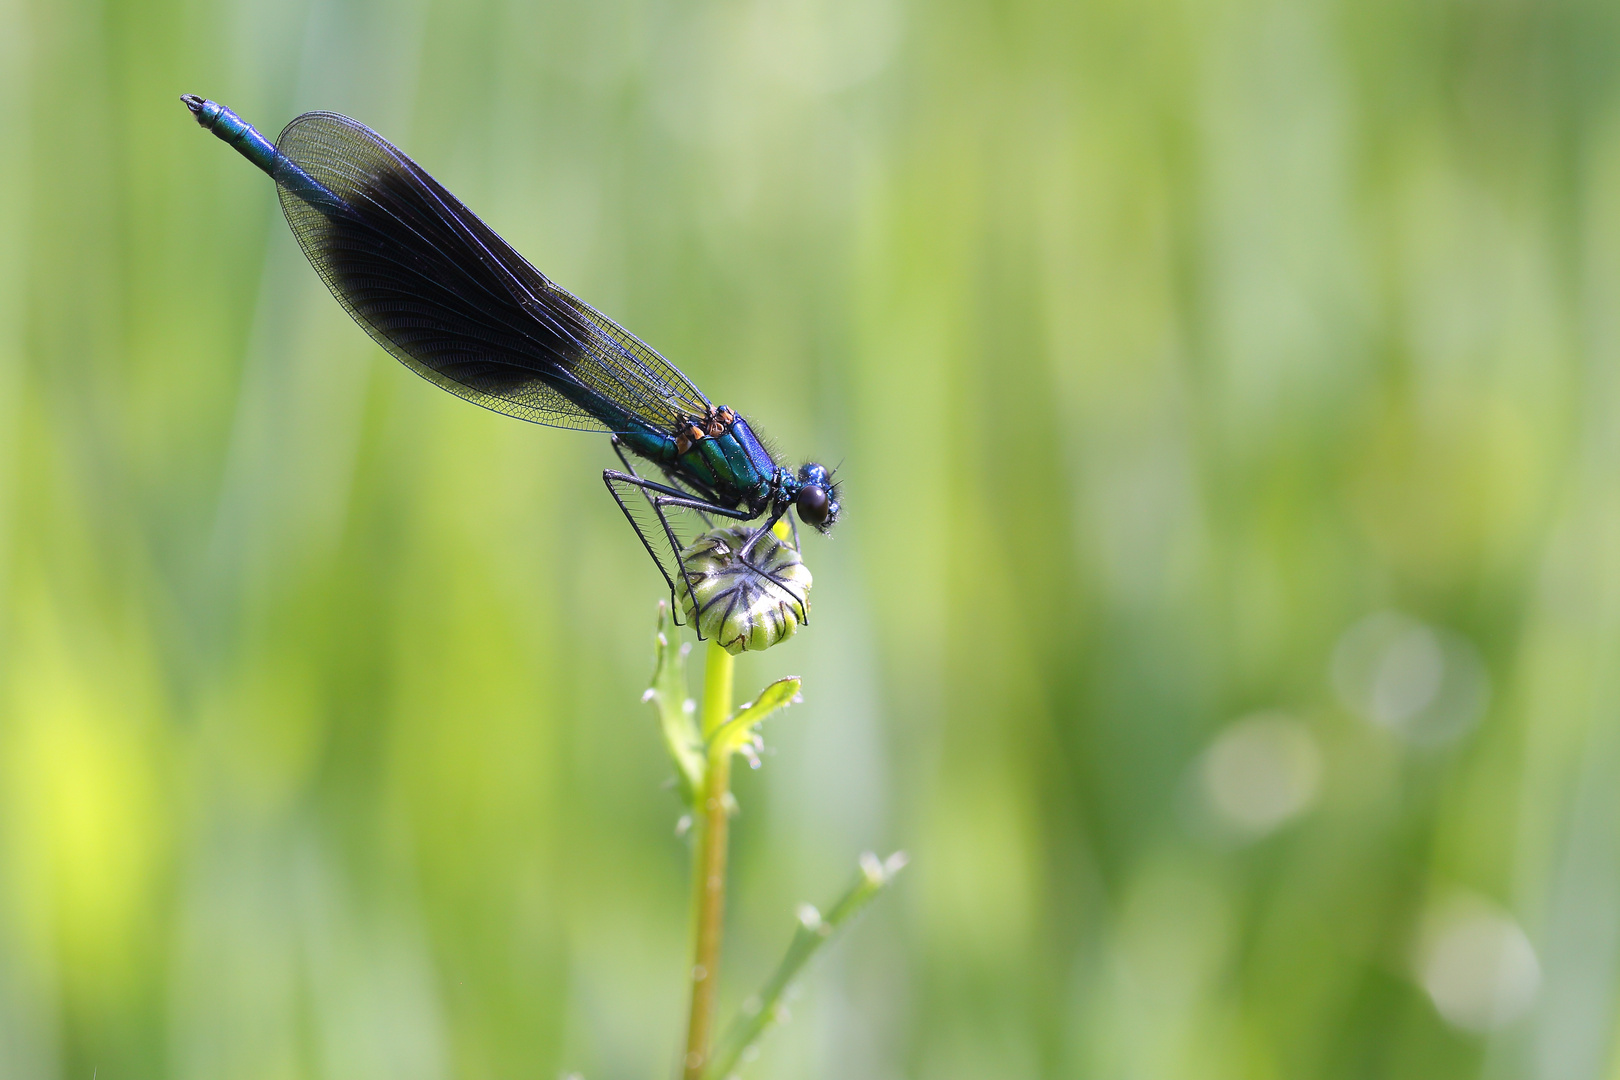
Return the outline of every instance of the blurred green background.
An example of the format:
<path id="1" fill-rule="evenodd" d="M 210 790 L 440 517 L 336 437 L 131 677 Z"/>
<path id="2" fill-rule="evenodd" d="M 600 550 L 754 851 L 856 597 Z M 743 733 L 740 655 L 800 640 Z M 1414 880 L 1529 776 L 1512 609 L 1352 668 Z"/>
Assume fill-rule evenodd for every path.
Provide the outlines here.
<path id="1" fill-rule="evenodd" d="M 907 849 L 913 868 L 819 965 L 753 1075 L 788 1078 L 1598 1078 L 1620 1067 L 1620 113 L 1620 7 L 1591 0 L 982 3 L 839 0 L 337 2 L 0 0 L 0 1077 L 206 1080 L 659 1077 L 674 1069 L 685 994 L 686 860 L 645 687 L 658 579 L 601 486 L 607 442 L 484 413 L 411 376 L 348 321 L 299 254 L 265 178 L 193 123 L 177 94 L 215 97 L 271 133 L 309 108 L 353 114 L 406 148 L 546 272 L 644 337 L 791 454 L 843 463 L 846 517 L 832 541 L 808 540 L 815 624 L 784 647 L 739 662 L 739 693 L 801 673 L 807 702 L 771 724 L 765 768 L 742 776 L 724 997 L 733 1003 L 763 978 L 789 937 L 795 903 L 831 899 L 864 849 Z"/>

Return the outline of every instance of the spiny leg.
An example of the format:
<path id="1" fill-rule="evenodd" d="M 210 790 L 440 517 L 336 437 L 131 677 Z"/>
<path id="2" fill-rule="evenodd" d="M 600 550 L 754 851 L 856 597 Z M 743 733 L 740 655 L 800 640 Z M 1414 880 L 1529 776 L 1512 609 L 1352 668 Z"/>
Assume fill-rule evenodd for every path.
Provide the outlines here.
<path id="1" fill-rule="evenodd" d="M 707 493 L 695 494 L 679 486 L 674 476 L 667 468 L 662 470 L 669 483 L 664 484 L 648 481 L 640 475 L 626 450 L 626 444 L 617 434 L 610 435 L 610 444 L 624 467 L 624 482 L 636 487 L 657 515 L 657 508 L 653 506 L 653 490 L 676 495 L 699 502 L 707 498 Z M 619 494 L 608 472 L 604 472 L 604 479 L 616 502 L 659 569 L 670 589 L 672 613 L 676 625 L 683 625 L 676 589 L 668 569 L 643 531 L 641 525 Z M 671 554 L 685 579 L 685 569 L 679 557 L 680 545 L 671 540 Z M 712 529 L 714 524 L 706 512 L 697 510 L 707 529 Z M 658 514 L 667 534 L 671 532 L 666 521 Z"/>
<path id="2" fill-rule="evenodd" d="M 665 478 L 662 490 L 678 492 L 682 497 L 717 505 L 718 499 L 713 492 L 702 486 L 693 484 L 694 491 L 680 485 L 681 481 L 672 470 L 665 466 L 659 466 Z M 631 458 L 627 456 L 624 442 L 619 436 L 614 435 L 610 437 L 612 447 L 628 474 L 638 479 L 642 479 Z M 705 512 L 698 511 L 711 529 L 713 525 Z"/>
<path id="3" fill-rule="evenodd" d="M 683 490 L 674 474 L 669 469 L 662 470 L 668 484 L 678 490 Z M 705 511 L 698 510 L 697 512 L 704 524 L 706 531 L 712 531 L 715 527 L 714 522 Z M 711 493 L 704 491 L 696 493 L 687 493 L 691 497 L 703 499 L 711 502 L 715 501 Z"/>
<path id="4" fill-rule="evenodd" d="M 611 435 L 610 444 L 624 467 L 625 473 L 639 481 L 643 480 L 630 457 L 627 455 L 625 443 L 618 435 Z M 684 497 L 701 499 L 710 497 L 705 493 L 695 493 L 680 487 L 674 475 L 666 468 L 661 469 L 665 476 L 666 483 L 659 486 L 664 490 L 679 492 Z M 651 496 L 647 495 L 648 501 L 651 502 Z"/>
<path id="5" fill-rule="evenodd" d="M 674 580 L 654 546 L 625 502 L 616 485 L 622 484 L 637 488 L 649 502 L 664 532 L 674 562 L 691 595 L 695 595 L 695 583 L 680 554 L 681 545 L 665 512 L 665 507 L 695 510 L 702 515 L 712 514 L 736 520 L 748 520 L 750 515 L 746 512 L 698 499 L 679 489 L 642 478 L 636 475 L 607 470 L 603 474 L 604 481 L 621 510 L 669 585 L 675 618 L 679 624 L 680 607 Z M 703 639 L 702 630 L 698 628 L 699 639 Z"/>
<path id="6" fill-rule="evenodd" d="M 738 553 L 738 559 L 746 567 L 773 582 L 794 601 L 798 608 L 799 622 L 808 627 L 808 613 L 805 601 L 789 584 L 764 567 L 755 563 L 750 556 L 757 542 L 768 532 L 772 531 L 776 523 L 784 514 L 787 507 L 783 506 L 773 512 L 769 518 L 751 534 Z M 797 533 L 791 517 L 789 528 L 793 530 L 795 550 L 799 550 Z"/>
<path id="7" fill-rule="evenodd" d="M 615 486 L 620 483 L 636 487 L 651 506 L 662 527 L 674 561 L 691 595 L 695 596 L 693 579 L 680 556 L 681 545 L 664 510 L 668 507 L 694 510 L 703 518 L 705 525 L 713 529 L 710 513 L 745 522 L 751 516 L 747 512 L 724 507 L 675 485 L 675 477 L 665 470 L 669 485 L 641 478 L 626 453 L 622 440 L 613 435 L 611 443 L 627 472 L 604 471 L 603 477 L 607 487 L 668 585 L 671 595 L 672 613 L 677 625 L 681 625 L 680 607 L 674 581 L 659 555 Z M 784 506 L 750 534 L 739 554 L 739 560 L 744 566 L 770 581 L 783 591 L 797 606 L 800 623 L 808 625 L 807 606 L 802 596 L 787 582 L 749 557 L 756 543 L 784 515 Z M 801 550 L 795 521 L 789 516 L 795 550 Z M 701 641 L 703 637 L 700 626 L 697 631 Z"/>
<path id="8" fill-rule="evenodd" d="M 700 623 L 696 616 L 702 613 L 697 606 L 697 593 L 691 573 L 681 555 L 681 545 L 665 512 L 665 508 L 693 509 L 707 520 L 707 514 L 711 513 L 742 521 L 748 520 L 751 516 L 745 511 L 728 508 L 680 494 L 651 497 L 650 502 L 663 527 L 681 574 L 694 604 L 693 624 L 700 640 L 704 639 Z M 646 489 L 655 489 L 663 487 L 649 482 Z"/>
<path id="9" fill-rule="evenodd" d="M 604 470 L 603 475 L 604 482 L 611 495 L 664 579 L 670 592 L 672 615 L 676 625 L 682 625 L 680 607 L 677 602 L 675 585 L 657 552 L 642 530 L 641 523 L 636 519 L 615 485 L 617 481 L 637 487 L 645 495 L 645 489 L 640 488 L 639 477 L 632 477 L 610 470 Z"/>

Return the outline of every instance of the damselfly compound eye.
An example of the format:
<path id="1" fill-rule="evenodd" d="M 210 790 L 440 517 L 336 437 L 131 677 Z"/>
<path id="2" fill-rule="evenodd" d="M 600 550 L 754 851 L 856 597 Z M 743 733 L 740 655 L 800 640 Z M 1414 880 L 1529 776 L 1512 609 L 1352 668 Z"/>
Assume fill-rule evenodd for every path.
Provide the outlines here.
<path id="1" fill-rule="evenodd" d="M 802 487 L 798 493 L 796 502 L 798 517 L 807 525 L 818 528 L 826 524 L 831 503 L 826 491 L 821 487 L 813 484 Z"/>

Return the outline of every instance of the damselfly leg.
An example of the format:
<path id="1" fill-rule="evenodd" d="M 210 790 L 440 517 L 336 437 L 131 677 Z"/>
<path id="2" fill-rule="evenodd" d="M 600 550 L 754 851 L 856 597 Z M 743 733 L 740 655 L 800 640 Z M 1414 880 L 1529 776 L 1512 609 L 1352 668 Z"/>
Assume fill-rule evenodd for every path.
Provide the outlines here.
<path id="1" fill-rule="evenodd" d="M 614 500 L 664 577 L 671 593 L 673 613 L 678 624 L 682 622 L 676 579 L 684 581 L 690 594 L 695 594 L 695 581 L 680 555 L 687 542 L 678 533 L 670 516 L 671 511 L 695 511 L 711 529 L 711 515 L 737 521 L 749 521 L 750 515 L 745 511 L 724 506 L 674 485 L 650 480 L 640 476 L 615 437 L 614 447 L 626 471 L 604 470 L 603 479 Z M 739 560 L 745 567 L 770 581 L 785 592 L 798 609 L 800 623 L 807 623 L 807 608 L 803 598 L 789 583 L 751 558 L 755 545 L 783 514 L 780 510 L 750 534 L 739 554 Z M 657 520 L 656 531 L 667 546 L 668 558 L 648 533 L 655 526 L 639 519 L 631 507 L 638 500 L 632 489 L 650 506 Z"/>
<path id="2" fill-rule="evenodd" d="M 680 554 L 686 544 L 678 534 L 669 516 L 669 510 L 693 510 L 712 528 L 711 515 L 745 522 L 749 516 L 746 512 L 718 505 L 672 485 L 652 481 L 638 475 L 615 439 L 615 448 L 627 471 L 607 470 L 603 472 L 604 482 L 621 511 L 665 579 L 671 594 L 673 616 L 678 625 L 683 621 L 675 583 L 677 577 L 684 581 L 689 592 L 695 595 L 695 583 Z M 639 519 L 630 505 L 643 497 L 657 518 L 657 532 L 662 533 L 662 546 L 647 535 L 652 525 Z M 667 558 L 659 549 L 666 544 Z M 699 639 L 704 638 L 699 628 Z"/>
<path id="3" fill-rule="evenodd" d="M 754 562 L 751 556 L 757 542 L 773 530 L 777 521 L 783 517 L 786 510 L 785 506 L 774 511 L 770 517 L 750 535 L 738 554 L 739 561 L 746 567 L 771 581 L 792 599 L 798 608 L 798 620 L 803 625 L 808 625 L 808 613 L 804 598 L 797 593 L 791 585 L 766 568 Z M 796 525 L 790 515 L 788 519 L 795 551 L 800 550 Z"/>
<path id="4" fill-rule="evenodd" d="M 682 478 L 665 466 L 661 470 L 665 478 L 665 484 L 688 498 L 716 505 L 720 500 L 712 491 L 695 483 L 690 479 L 685 480 L 688 486 L 682 486 Z M 611 435 L 610 440 L 613 450 L 621 462 L 626 473 L 637 478 L 642 479 L 626 449 L 623 440 L 617 435 Z M 711 530 L 715 527 L 712 519 L 703 511 L 696 511 L 704 522 L 705 530 Z M 644 491 L 650 504 L 652 496 Z"/>

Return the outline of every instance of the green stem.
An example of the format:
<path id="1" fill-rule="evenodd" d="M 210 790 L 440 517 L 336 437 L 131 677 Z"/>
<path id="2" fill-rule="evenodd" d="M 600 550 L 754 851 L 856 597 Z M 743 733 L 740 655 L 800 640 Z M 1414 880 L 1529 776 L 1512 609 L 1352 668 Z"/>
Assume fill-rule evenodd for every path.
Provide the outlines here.
<path id="1" fill-rule="evenodd" d="M 730 750 L 711 737 L 725 722 L 731 714 L 734 658 L 711 639 L 705 661 L 705 685 L 701 721 L 702 732 L 709 745 L 703 789 L 699 794 L 698 816 L 701 820 L 694 866 L 694 937 L 691 1002 L 683 1080 L 701 1080 L 708 1064 L 713 1029 L 724 912 L 729 821 Z"/>

